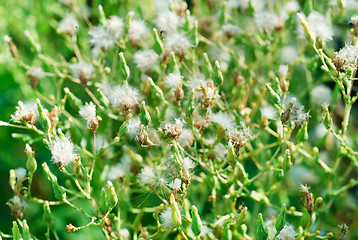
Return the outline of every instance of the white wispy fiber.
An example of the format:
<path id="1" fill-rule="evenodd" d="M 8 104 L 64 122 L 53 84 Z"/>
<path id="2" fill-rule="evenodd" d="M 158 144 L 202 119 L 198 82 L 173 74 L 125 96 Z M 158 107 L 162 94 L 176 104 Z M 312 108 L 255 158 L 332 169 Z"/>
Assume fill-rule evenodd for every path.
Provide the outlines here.
<path id="1" fill-rule="evenodd" d="M 100 50 L 104 50 L 105 51 L 109 49 L 110 47 L 114 45 L 115 41 L 115 40 L 114 36 L 110 33 L 108 29 L 107 29 L 102 26 L 99 26 L 95 27 L 87 33 L 91 36 L 90 37 L 89 41 L 93 47 L 92 53 L 95 58 L 98 54 Z"/>
<path id="2" fill-rule="evenodd" d="M 109 20 L 108 18 L 107 24 L 108 22 L 107 27 L 109 31 L 113 36 L 115 39 L 119 39 L 122 38 L 124 23 L 122 19 L 117 16 L 111 16 Z"/>
<path id="3" fill-rule="evenodd" d="M 40 79 L 44 77 L 45 75 L 45 73 L 41 67 L 32 67 L 26 72 L 27 76 L 37 78 L 35 79 Z"/>
<path id="4" fill-rule="evenodd" d="M 185 128 L 183 128 L 179 138 L 181 146 L 186 147 L 190 147 L 192 144 L 194 140 L 194 137 L 191 129 Z"/>
<path id="5" fill-rule="evenodd" d="M 122 85 L 117 85 L 115 86 L 105 85 L 103 89 L 103 92 L 113 107 L 120 108 L 120 107 L 124 107 L 128 109 L 134 105 L 138 104 L 139 102 L 138 97 L 139 99 L 139 93 L 137 89 L 126 84 Z"/>
<path id="6" fill-rule="evenodd" d="M 278 118 L 278 114 L 277 109 L 270 105 L 265 105 L 267 106 L 263 106 L 260 108 L 261 116 L 271 120 L 277 120 Z"/>
<path id="7" fill-rule="evenodd" d="M 281 119 L 283 123 L 285 123 L 289 122 L 294 125 L 300 125 L 304 122 L 310 117 L 309 113 L 305 113 L 304 110 L 304 106 L 301 104 L 299 102 L 294 96 L 283 103 L 284 110 L 281 116 Z"/>
<path id="8" fill-rule="evenodd" d="M 211 115 L 210 120 L 219 124 L 225 129 L 231 129 L 236 127 L 235 119 L 232 116 L 225 112 L 220 111 L 216 113 Z"/>
<path id="9" fill-rule="evenodd" d="M 232 24 L 224 24 L 221 29 L 221 31 L 222 31 L 224 35 L 232 37 L 237 35 L 241 33 L 241 29 L 237 26 Z"/>
<path id="10" fill-rule="evenodd" d="M 11 119 L 13 122 L 20 123 L 26 122 L 32 124 L 33 124 L 36 122 L 36 118 L 38 114 L 37 111 L 37 105 L 33 103 L 25 103 L 25 105 L 22 101 L 18 101 L 18 105 L 14 114 L 12 116 L 11 114 Z"/>
<path id="11" fill-rule="evenodd" d="M 349 67 L 356 68 L 358 64 L 358 49 L 357 47 L 350 44 L 346 44 L 339 52 L 335 52 L 334 55 L 334 63 L 337 69 L 338 70 L 345 69 Z"/>
<path id="12" fill-rule="evenodd" d="M 309 27 L 315 36 L 318 40 L 324 40 L 322 41 L 332 40 L 333 36 L 333 30 L 331 24 L 327 22 L 325 18 L 321 13 L 314 11 L 312 11 L 308 16 L 306 19 L 307 23 L 308 23 Z M 298 37 L 304 39 L 305 37 L 304 30 L 301 24 L 298 24 Z"/>
<path id="13" fill-rule="evenodd" d="M 66 165 L 73 162 L 75 158 L 77 156 L 74 152 L 74 146 L 72 142 L 66 137 L 61 138 L 57 136 L 56 137 L 52 142 L 50 146 L 50 148 L 52 156 L 52 162 L 56 164 L 62 165 Z"/>
<path id="14" fill-rule="evenodd" d="M 157 53 L 154 50 L 150 49 L 145 49 L 143 50 L 137 51 L 134 55 L 134 62 L 137 66 L 139 68 L 145 71 L 147 70 L 151 70 L 157 63 L 159 59 L 159 57 Z"/>
<path id="15" fill-rule="evenodd" d="M 78 30 L 79 24 L 75 17 L 73 13 L 69 13 L 59 22 L 58 29 L 57 29 L 59 33 L 62 33 L 71 35 L 71 36 Z"/>
<path id="16" fill-rule="evenodd" d="M 139 179 L 143 184 L 150 185 L 150 186 L 155 185 L 157 178 L 157 177 L 154 172 L 154 171 L 151 167 L 147 166 L 145 166 L 141 171 L 139 175 Z"/>
<path id="17" fill-rule="evenodd" d="M 139 118 L 140 117 L 135 117 L 128 120 L 127 125 L 127 132 L 131 139 L 135 137 L 139 134 L 140 134 L 140 130 L 141 122 Z"/>
<path id="18" fill-rule="evenodd" d="M 294 238 L 297 234 L 294 230 L 293 226 L 291 225 L 287 225 L 287 223 L 281 231 L 280 232 L 278 236 L 277 234 L 277 240 L 293 240 Z"/>
<path id="19" fill-rule="evenodd" d="M 174 190 L 178 190 L 182 187 L 181 186 L 182 181 L 178 178 L 176 178 L 176 179 L 172 181 L 172 182 L 168 184 L 169 187 Z"/>
<path id="20" fill-rule="evenodd" d="M 178 27 L 180 23 L 179 18 L 176 13 L 169 11 L 165 12 L 163 12 L 158 14 L 158 16 L 155 21 L 157 28 L 160 31 L 164 31 L 169 35 L 176 32 L 177 28 Z"/>
<path id="21" fill-rule="evenodd" d="M 159 216 L 160 222 L 162 225 L 164 229 L 170 229 L 175 228 L 175 226 L 172 220 L 172 209 L 169 207 L 168 207 L 163 211 L 161 212 Z"/>
<path id="22" fill-rule="evenodd" d="M 93 64 L 81 61 L 70 65 L 70 71 L 72 75 L 76 78 L 83 79 L 83 78 L 90 79 L 91 76 L 94 71 L 94 69 Z"/>
<path id="23" fill-rule="evenodd" d="M 96 114 L 96 106 L 91 102 L 89 103 L 85 103 L 85 105 L 80 107 L 79 113 L 83 119 L 87 121 L 87 126 L 90 126 L 92 122 L 93 121 L 97 119 Z"/>
<path id="24" fill-rule="evenodd" d="M 188 157 L 187 157 L 183 159 L 183 164 L 182 166 L 184 170 L 189 171 L 191 169 L 195 168 L 196 164 Z"/>
<path id="25" fill-rule="evenodd" d="M 165 84 L 167 88 L 174 88 L 181 84 L 183 78 L 180 73 L 181 72 L 176 72 L 174 73 L 169 73 L 169 74 L 166 78 Z"/>
<path id="26" fill-rule="evenodd" d="M 273 13 L 265 11 L 261 12 L 255 13 L 254 18 L 254 20 L 257 26 L 262 32 L 267 33 L 271 31 L 278 25 L 279 21 L 279 19 L 277 15 Z"/>

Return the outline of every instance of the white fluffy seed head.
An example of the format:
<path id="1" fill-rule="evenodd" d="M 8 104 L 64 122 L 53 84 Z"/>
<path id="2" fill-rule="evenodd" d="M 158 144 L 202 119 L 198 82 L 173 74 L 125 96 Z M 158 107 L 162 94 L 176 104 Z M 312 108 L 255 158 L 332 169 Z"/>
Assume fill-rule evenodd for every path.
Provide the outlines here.
<path id="1" fill-rule="evenodd" d="M 79 24 L 75 17 L 73 13 L 69 13 L 59 22 L 58 29 L 57 29 L 59 33 L 62 33 L 71 35 L 71 36 L 78 30 Z"/>
<path id="2" fill-rule="evenodd" d="M 109 30 L 101 26 L 96 26 L 98 27 L 95 27 L 87 33 L 90 35 L 89 43 L 93 46 L 93 50 L 92 54 L 96 57 L 101 49 L 105 51 L 107 50 L 112 46 L 113 46 L 115 42 L 115 38 L 114 37 L 109 31 Z"/>
<path id="3" fill-rule="evenodd" d="M 145 166 L 141 171 L 139 175 L 139 179 L 143 184 L 150 185 L 155 185 L 157 178 L 152 168 L 148 166 Z"/>
<path id="4" fill-rule="evenodd" d="M 195 164 L 196 165 L 189 157 L 187 157 L 183 159 L 183 164 L 182 166 L 184 170 L 189 171 L 191 169 L 195 168 Z"/>
<path id="5" fill-rule="evenodd" d="M 87 121 L 87 125 L 88 127 L 91 123 L 91 122 L 96 120 L 96 106 L 91 102 L 88 104 L 87 102 L 85 105 L 80 107 L 79 113 L 83 119 Z"/>
<path id="6" fill-rule="evenodd" d="M 277 240 L 293 240 L 294 238 L 297 234 L 294 230 L 293 226 L 292 225 L 288 225 L 286 224 L 282 230 L 281 230 L 279 235 L 277 236 Z"/>
<path id="7" fill-rule="evenodd" d="M 274 29 L 278 24 L 279 22 L 279 18 L 273 13 L 265 11 L 261 12 L 255 13 L 254 20 L 258 28 L 263 32 L 268 33 Z"/>
<path id="8" fill-rule="evenodd" d="M 130 172 L 131 162 L 131 160 L 129 156 L 128 155 L 124 155 L 124 156 L 121 160 L 121 162 L 116 164 L 111 167 L 107 175 L 107 178 L 110 180 L 114 180 L 120 177 L 122 177 Z"/>
<path id="9" fill-rule="evenodd" d="M 175 52 L 177 54 L 183 55 L 192 45 L 190 41 L 186 36 L 182 34 L 175 33 L 171 35 L 170 35 L 165 39 L 164 44 L 167 50 Z"/>
<path id="10" fill-rule="evenodd" d="M 166 79 L 165 83 L 167 88 L 174 88 L 181 84 L 183 78 L 179 72 L 174 72 L 176 73 L 169 73 L 169 74 L 166 78 Z"/>
<path id="11" fill-rule="evenodd" d="M 225 129 L 232 129 L 236 127 L 235 119 L 232 116 L 225 112 L 219 111 L 219 112 L 212 115 L 211 114 L 210 120 L 219 124 Z"/>
<path id="12" fill-rule="evenodd" d="M 169 187 L 174 190 L 178 190 L 182 187 L 181 186 L 182 181 L 178 178 L 176 178 L 176 179 L 172 181 L 172 182 L 168 184 Z"/>
<path id="13" fill-rule="evenodd" d="M 90 63 L 79 61 L 81 62 L 75 63 L 70 65 L 70 71 L 72 75 L 76 78 L 81 78 L 85 77 L 88 79 L 89 79 L 94 71 L 94 68 L 92 64 Z"/>
<path id="14" fill-rule="evenodd" d="M 131 41 L 136 43 L 140 41 L 147 35 L 149 31 L 147 26 L 144 20 L 132 20 L 130 23 L 128 34 L 128 36 Z"/>
<path id="15" fill-rule="evenodd" d="M 11 37 L 10 39 L 9 35 L 4 35 L 3 40 L 8 43 L 11 41 Z"/>
<path id="16" fill-rule="evenodd" d="M 169 11 L 165 12 L 160 13 L 155 21 L 157 28 L 160 31 L 164 31 L 169 35 L 176 32 L 178 26 L 180 22 L 179 23 L 179 18 L 176 13 Z"/>
<path id="17" fill-rule="evenodd" d="M 260 108 L 261 116 L 271 120 L 277 120 L 278 118 L 278 113 L 276 109 L 273 106 L 269 105 L 265 105 L 267 106 L 263 106 Z"/>
<path id="18" fill-rule="evenodd" d="M 140 117 L 133 117 L 135 118 L 131 118 L 127 123 L 127 132 L 131 139 L 132 138 L 133 138 L 139 134 L 140 134 L 140 130 L 141 122 L 139 118 Z"/>
<path id="19" fill-rule="evenodd" d="M 116 108 L 124 107 L 128 109 L 134 105 L 135 105 L 139 103 L 138 96 L 139 98 L 139 93 L 137 89 L 128 85 L 125 84 L 123 85 L 112 86 L 108 85 L 104 86 L 103 91 L 105 95 L 113 107 L 118 107 Z"/>
<path id="20" fill-rule="evenodd" d="M 42 68 L 40 67 L 32 67 L 28 70 L 27 70 L 26 74 L 28 75 L 26 76 L 29 76 L 39 79 L 44 77 L 45 75 L 45 74 Z"/>
<path id="21" fill-rule="evenodd" d="M 316 85 L 311 91 L 312 102 L 318 106 L 322 105 L 323 104 L 330 104 L 331 102 L 331 96 L 332 90 L 328 87 L 324 85 Z"/>
<path id="22" fill-rule="evenodd" d="M 107 27 L 109 31 L 113 36 L 116 39 L 120 39 L 122 36 L 124 24 L 123 20 L 117 16 L 111 16 L 109 20 L 107 21 L 108 23 Z"/>
<path id="23" fill-rule="evenodd" d="M 141 50 L 136 52 L 134 55 L 134 62 L 137 66 L 139 68 L 145 71 L 148 70 L 152 69 L 157 63 L 159 58 L 158 54 L 153 50 L 151 49 L 144 49 L 146 50 Z"/>
<path id="24" fill-rule="evenodd" d="M 61 138 L 57 136 L 56 137 L 52 142 L 50 148 L 52 155 L 52 159 L 53 163 L 61 165 L 66 165 L 73 162 L 75 158 L 77 156 L 74 152 L 74 146 L 72 142 L 66 137 Z"/>
<path id="25" fill-rule="evenodd" d="M 163 226 L 164 229 L 171 229 L 175 227 L 175 226 L 172 220 L 172 209 L 169 207 L 168 207 L 163 211 L 161 212 L 159 216 L 160 222 Z"/>

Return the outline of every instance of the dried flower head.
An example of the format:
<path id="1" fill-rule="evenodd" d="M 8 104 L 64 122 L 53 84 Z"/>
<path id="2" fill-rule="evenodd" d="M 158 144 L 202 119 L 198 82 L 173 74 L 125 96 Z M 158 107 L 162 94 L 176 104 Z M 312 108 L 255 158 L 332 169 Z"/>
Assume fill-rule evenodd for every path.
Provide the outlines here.
<path id="1" fill-rule="evenodd" d="M 350 67 L 354 69 L 357 68 L 358 64 L 358 50 L 357 46 L 355 46 L 347 44 L 338 52 L 333 53 L 334 57 L 334 58 L 333 62 L 338 72 L 339 71 L 344 70 Z"/>
<path id="2" fill-rule="evenodd" d="M 124 108 L 125 110 L 129 110 L 133 105 L 139 104 L 139 94 L 137 89 L 126 84 L 122 85 L 120 85 L 114 86 L 106 85 L 103 89 L 103 91 L 106 96 L 113 107 L 120 108 Z"/>
<path id="3" fill-rule="evenodd" d="M 52 142 L 50 146 L 50 148 L 52 156 L 52 162 L 56 164 L 60 169 L 64 166 L 73 162 L 77 156 L 74 152 L 74 146 L 72 142 L 66 137 L 61 137 L 56 136 L 56 137 Z"/>
<path id="4" fill-rule="evenodd" d="M 128 34 L 128 36 L 131 42 L 134 47 L 138 45 L 140 41 L 144 39 L 144 38 L 148 33 L 149 31 L 147 26 L 144 20 L 132 20 L 130 23 Z"/>
<path id="5" fill-rule="evenodd" d="M 180 135 L 184 125 L 186 122 L 181 118 L 176 118 L 174 122 L 175 123 L 169 123 L 167 122 L 163 124 L 162 129 L 165 135 L 166 135 L 171 138 L 175 139 L 179 138 L 179 134 Z"/>
<path id="6" fill-rule="evenodd" d="M 228 131 L 227 132 L 227 139 L 228 143 L 233 145 L 237 152 L 239 151 L 240 147 L 242 147 L 246 145 L 251 135 L 250 130 L 246 128 L 239 130 L 235 128 Z"/>
<path id="7" fill-rule="evenodd" d="M 309 187 L 306 185 L 301 185 L 300 187 L 300 191 L 303 192 L 305 200 L 305 202 L 303 203 L 301 202 L 302 205 L 306 208 L 308 213 L 311 215 L 315 209 L 314 205 L 314 201 L 313 194 L 309 192 L 310 187 Z"/>
<path id="8" fill-rule="evenodd" d="M 241 29 L 237 26 L 232 24 L 226 24 L 222 26 L 221 30 L 225 36 L 229 39 L 230 39 L 235 36 L 241 33 Z"/>
<path id="9" fill-rule="evenodd" d="M 37 110 L 37 105 L 35 104 L 23 104 L 23 102 L 22 101 L 18 101 L 18 105 L 16 108 L 16 112 L 12 115 L 11 116 L 11 120 L 17 123 L 26 123 L 35 124 L 37 115 L 38 115 Z"/>
<path id="10" fill-rule="evenodd" d="M 43 78 L 46 75 L 41 67 L 31 67 L 26 73 L 30 80 L 30 84 L 33 89 L 35 89 L 38 83 L 39 79 Z"/>
<path id="11" fill-rule="evenodd" d="M 25 203 L 20 197 L 16 196 L 12 197 L 14 198 L 9 199 L 9 202 L 8 200 L 7 204 L 10 208 L 11 212 L 11 215 L 17 219 L 18 218 L 20 218 L 20 220 L 23 216 L 23 212 L 25 208 L 26 204 Z"/>
<path id="12" fill-rule="evenodd" d="M 70 71 L 72 75 L 76 78 L 78 78 L 81 80 L 81 84 L 85 87 L 87 86 L 89 79 L 90 81 L 91 76 L 94 71 L 94 68 L 92 64 L 90 63 L 79 61 L 81 62 L 75 63 L 70 65 Z"/>
<path id="13" fill-rule="evenodd" d="M 116 39 L 120 39 L 122 37 L 123 29 L 124 24 L 122 19 L 117 16 L 111 16 L 109 20 L 108 18 L 107 24 L 108 22 L 107 27 L 109 31 L 113 36 Z"/>
<path id="14" fill-rule="evenodd" d="M 293 226 L 291 225 L 286 224 L 284 227 L 277 236 L 277 240 L 293 240 L 294 238 L 297 234 L 294 230 Z"/>
<path id="15" fill-rule="evenodd" d="M 309 113 L 305 113 L 303 105 L 301 105 L 295 97 L 294 97 L 284 102 L 284 110 L 282 114 L 281 115 L 281 120 L 284 125 L 290 124 L 294 125 L 299 126 L 309 118 Z"/>

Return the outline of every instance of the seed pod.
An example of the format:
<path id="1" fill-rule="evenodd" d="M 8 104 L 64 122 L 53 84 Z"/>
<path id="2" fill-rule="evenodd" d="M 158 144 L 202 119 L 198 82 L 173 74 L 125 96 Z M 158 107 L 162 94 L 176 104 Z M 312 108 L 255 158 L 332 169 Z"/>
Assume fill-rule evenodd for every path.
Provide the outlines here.
<path id="1" fill-rule="evenodd" d="M 280 232 L 284 227 L 286 223 L 286 208 L 285 204 L 283 204 L 279 215 L 278 216 L 275 222 L 275 226 L 277 233 L 276 231 L 276 236 L 278 236 Z"/>
<path id="2" fill-rule="evenodd" d="M 200 216 L 196 207 L 196 206 L 193 205 L 191 208 L 191 214 L 192 220 L 191 229 L 196 236 L 199 236 L 202 230 L 202 224 Z"/>
<path id="3" fill-rule="evenodd" d="M 122 75 L 122 76 L 124 80 L 128 80 L 130 74 L 130 70 L 126 62 L 123 52 L 121 52 L 120 54 L 119 52 L 120 62 L 120 68 Z"/>
<path id="4" fill-rule="evenodd" d="M 171 216 L 173 224 L 178 228 L 180 228 L 182 224 L 182 221 L 180 212 L 178 204 L 176 201 L 174 196 L 172 192 L 170 195 L 169 202 L 170 208 L 171 206 L 172 214 Z"/>
<path id="5" fill-rule="evenodd" d="M 263 222 L 262 215 L 263 214 L 259 213 L 257 223 L 255 235 L 256 236 L 256 240 L 267 240 L 268 236 L 268 232 L 267 231 L 264 227 Z"/>
<path id="6" fill-rule="evenodd" d="M 306 122 L 304 122 L 298 132 L 296 137 L 299 142 L 303 142 L 308 140 L 308 123 Z"/>
<path id="7" fill-rule="evenodd" d="M 140 111 L 139 117 L 141 122 L 144 126 L 148 126 L 151 121 L 151 117 L 145 105 L 145 101 L 142 101 Z"/>
<path id="8" fill-rule="evenodd" d="M 27 158 L 26 166 L 29 173 L 32 174 L 36 171 L 37 167 L 37 163 L 35 158 L 34 157 L 34 152 L 31 148 L 30 145 L 26 144 L 26 146 L 25 150 L 28 160 Z"/>
<path id="9" fill-rule="evenodd" d="M 36 101 L 37 107 L 38 105 L 39 116 L 39 120 L 42 127 L 47 131 L 49 131 L 51 127 L 51 121 L 47 115 L 47 111 L 45 111 L 45 110 L 41 104 L 39 99 L 37 97 Z"/>

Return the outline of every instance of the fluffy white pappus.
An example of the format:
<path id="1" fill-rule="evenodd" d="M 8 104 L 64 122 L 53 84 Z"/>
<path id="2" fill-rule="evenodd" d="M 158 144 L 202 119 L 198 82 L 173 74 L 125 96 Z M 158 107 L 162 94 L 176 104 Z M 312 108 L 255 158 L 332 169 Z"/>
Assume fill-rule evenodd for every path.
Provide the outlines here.
<path id="1" fill-rule="evenodd" d="M 279 64 L 279 68 L 278 70 L 279 76 L 286 79 L 288 74 L 288 65 L 285 65 L 281 64 L 280 66 Z"/>
<path id="2" fill-rule="evenodd" d="M 174 33 L 174 34 L 167 36 L 164 41 L 164 46 L 170 51 L 172 51 L 176 53 L 176 54 L 183 55 L 188 49 L 192 47 L 192 45 L 189 39 L 189 38 L 182 34 Z"/>
<path id="3" fill-rule="evenodd" d="M 231 24 L 225 24 L 224 26 L 223 24 L 221 31 L 222 31 L 224 35 L 229 36 L 235 36 L 241 33 L 242 31 L 238 26 Z"/>
<path id="4" fill-rule="evenodd" d="M 232 129 L 236 127 L 235 119 L 232 116 L 225 112 L 220 111 L 216 113 L 211 115 L 210 118 L 211 121 L 219 124 L 225 129 Z"/>
<path id="5" fill-rule="evenodd" d="M 307 23 L 308 23 L 309 27 L 314 34 L 317 39 L 323 41 L 332 40 L 333 36 L 333 29 L 330 23 L 327 22 L 325 18 L 321 13 L 314 11 L 312 11 L 308 16 L 306 19 Z M 298 24 L 298 37 L 304 39 L 305 37 L 304 30 L 301 24 Z"/>
<path id="6" fill-rule="evenodd" d="M 186 147 L 190 147 L 192 144 L 194 140 L 194 137 L 191 129 L 186 128 L 185 127 L 182 131 L 180 136 L 179 139 L 181 146 Z"/>
<path id="7" fill-rule="evenodd" d="M 113 36 L 115 39 L 119 39 L 122 37 L 124 24 L 123 20 L 117 16 L 111 16 L 109 20 L 108 18 L 107 24 L 108 22 L 107 27 L 109 31 Z"/>
<path id="8" fill-rule="evenodd" d="M 162 225 L 164 229 L 171 229 L 175 228 L 175 226 L 172 220 L 172 209 L 169 207 L 168 207 L 163 211 L 161 212 L 159 216 L 160 222 Z"/>
<path id="9" fill-rule="evenodd" d="M 191 169 L 195 168 L 196 165 L 195 162 L 194 162 L 188 157 L 187 157 L 183 159 L 183 164 L 182 166 L 184 170 L 189 171 Z"/>
<path id="10" fill-rule="evenodd" d="M 180 23 L 179 18 L 175 12 L 167 11 L 168 12 L 163 12 L 158 14 L 158 16 L 155 21 L 157 29 L 160 31 L 164 31 L 165 33 L 169 35 L 174 33 L 177 31 L 177 27 L 178 27 Z"/>
<path id="11" fill-rule="evenodd" d="M 270 105 L 265 105 L 267 106 L 263 106 L 260 108 L 261 116 L 271 120 L 277 120 L 278 118 L 278 114 L 277 109 Z"/>
<path id="12" fill-rule="evenodd" d="M 126 229 L 121 229 L 118 231 L 120 238 L 120 239 L 125 240 L 129 240 L 130 238 L 130 232 Z"/>
<path id="13" fill-rule="evenodd" d="M 124 107 L 128 109 L 134 105 L 138 104 L 139 102 L 138 97 L 139 99 L 139 93 L 137 89 L 128 85 L 124 84 L 125 85 L 119 85 L 115 86 L 105 85 L 103 89 L 103 91 L 105 95 L 113 107 L 118 107 L 116 108 Z"/>
<path id="14" fill-rule="evenodd" d="M 273 13 L 265 11 L 261 12 L 255 13 L 254 20 L 257 26 L 260 30 L 261 32 L 268 33 L 274 29 L 279 23 L 279 19 L 277 15 Z"/>
<path id="15" fill-rule="evenodd" d="M 209 55 L 211 56 L 215 56 L 215 59 L 218 61 L 222 71 L 225 72 L 227 71 L 229 64 L 231 60 L 231 54 L 221 49 L 216 46 L 212 46 L 209 50 Z"/>
<path id="16" fill-rule="evenodd" d="M 328 87 L 324 85 L 316 85 L 311 91 L 311 95 L 312 101 L 315 105 L 319 106 L 325 103 L 326 104 L 330 104 L 331 102 L 331 96 L 332 90 Z"/>
<path id="17" fill-rule="evenodd" d="M 358 9 L 358 2 L 354 0 L 342 0 L 343 5 L 345 9 L 350 10 L 354 10 Z M 337 0 L 330 0 L 329 4 L 332 6 L 338 7 L 337 4 Z"/>
<path id="18" fill-rule="evenodd" d="M 140 117 L 132 117 L 127 123 L 127 132 L 131 139 L 132 138 L 133 138 L 139 134 L 140 134 L 140 130 L 141 122 L 139 118 Z"/>
<path id="19" fill-rule="evenodd" d="M 52 156 L 52 162 L 56 164 L 62 165 L 66 165 L 73 162 L 74 160 L 77 156 L 74 152 L 74 146 L 72 142 L 66 137 L 61 138 L 57 136 L 56 137 L 52 142 L 50 148 Z"/>
<path id="20" fill-rule="evenodd" d="M 87 121 L 87 126 L 89 126 L 93 120 L 96 120 L 96 106 L 91 102 L 89 103 L 85 103 L 85 105 L 80 107 L 79 113 L 83 119 Z"/>
<path id="21" fill-rule="evenodd" d="M 71 74 L 76 78 L 82 79 L 83 78 L 90 79 L 91 76 L 94 71 L 94 69 L 93 64 L 81 61 L 73 64 L 71 64 L 69 66 Z"/>
<path id="22" fill-rule="evenodd" d="M 10 39 L 9 35 L 4 35 L 3 38 L 4 41 L 8 43 L 11 41 L 11 37 Z"/>
<path id="23" fill-rule="evenodd" d="M 293 240 L 294 238 L 297 234 L 294 230 L 293 226 L 292 225 L 288 225 L 286 224 L 283 229 L 282 229 L 277 237 L 277 240 Z"/>
<path id="24" fill-rule="evenodd" d="M 18 105 L 14 114 L 12 115 L 11 116 L 11 121 L 18 123 L 22 123 L 25 122 L 33 124 L 36 122 L 36 118 L 38 114 L 37 107 L 37 105 L 29 102 L 24 104 L 22 101 L 18 101 Z"/>
<path id="25" fill-rule="evenodd" d="M 17 180 L 21 180 L 25 178 L 26 176 L 26 169 L 24 168 L 16 168 L 15 171 L 15 173 Z"/>
<path id="26" fill-rule="evenodd" d="M 151 167 L 147 166 L 145 166 L 141 171 L 139 174 L 139 179 L 143 184 L 150 185 L 155 185 L 156 181 L 157 181 L 157 177 L 154 172 L 154 171 Z"/>
<path id="27" fill-rule="evenodd" d="M 180 73 L 181 72 L 176 72 L 174 73 L 169 73 L 169 74 L 166 78 L 165 84 L 167 88 L 174 88 L 181 84 L 183 78 Z"/>
<path id="28" fill-rule="evenodd" d="M 129 39 L 133 42 L 137 43 L 139 42 L 148 34 L 149 30 L 144 20 L 132 20 L 130 23 L 128 34 Z"/>
<path id="29" fill-rule="evenodd" d="M 341 48 L 339 52 L 335 52 L 334 55 L 334 63 L 337 69 L 337 70 L 349 68 L 348 67 L 356 68 L 358 64 L 358 48 L 355 46 L 348 44 L 346 45 L 342 49 Z"/>
<path id="30" fill-rule="evenodd" d="M 221 143 L 217 144 L 214 148 L 214 152 L 217 158 L 219 158 L 224 159 L 226 154 L 227 154 L 228 150 L 227 152 L 227 149 L 224 144 Z"/>
<path id="31" fill-rule="evenodd" d="M 58 29 L 57 29 L 59 33 L 68 34 L 72 36 L 78 29 L 79 28 L 79 24 L 75 17 L 73 13 L 69 13 L 59 22 Z"/>
<path id="32" fill-rule="evenodd" d="M 40 79 L 44 77 L 45 75 L 45 74 L 42 68 L 40 67 L 32 67 L 26 72 L 27 76 L 37 78 L 35 79 Z"/>
<path id="33" fill-rule="evenodd" d="M 154 50 L 150 49 L 145 49 L 143 50 L 137 51 L 134 55 L 134 62 L 137 66 L 139 68 L 145 71 L 147 70 L 151 70 L 157 63 L 159 59 L 159 57 L 157 53 Z"/>
<path id="34" fill-rule="evenodd" d="M 124 155 L 121 160 L 121 162 L 116 164 L 111 167 L 107 175 L 107 178 L 110 180 L 114 180 L 118 178 L 122 177 L 130 172 L 131 164 L 131 160 L 129 156 L 128 155 Z"/>
<path id="35" fill-rule="evenodd" d="M 109 30 L 101 26 L 96 26 L 98 27 L 93 27 L 95 28 L 91 30 L 87 33 L 90 35 L 89 43 L 93 46 L 95 51 L 93 52 L 98 54 L 97 51 L 101 50 L 101 49 L 106 51 L 107 50 L 112 46 L 113 46 L 115 42 L 115 38 L 113 36 L 109 31 Z"/>
<path id="36" fill-rule="evenodd" d="M 177 178 L 170 183 L 168 185 L 171 189 L 175 190 L 179 190 L 181 187 L 181 183 L 182 183 L 181 179 Z"/>
<path id="37" fill-rule="evenodd" d="M 309 113 L 305 113 L 304 110 L 304 106 L 294 97 L 292 97 L 284 102 L 283 107 L 284 105 L 284 110 L 281 116 L 281 119 L 284 124 L 288 122 L 289 122 L 294 125 L 300 125 L 304 122 L 310 117 Z"/>
<path id="38" fill-rule="evenodd" d="M 298 2 L 294 1 L 290 1 L 285 4 L 285 5 L 280 8 L 279 12 L 279 16 L 282 21 L 286 21 L 291 13 L 295 13 L 299 11 L 300 10 L 300 6 Z"/>
<path id="39" fill-rule="evenodd" d="M 298 47 L 292 46 L 283 46 L 280 52 L 280 58 L 283 63 L 290 65 L 294 64 L 294 63 L 299 55 L 297 48 Z"/>

